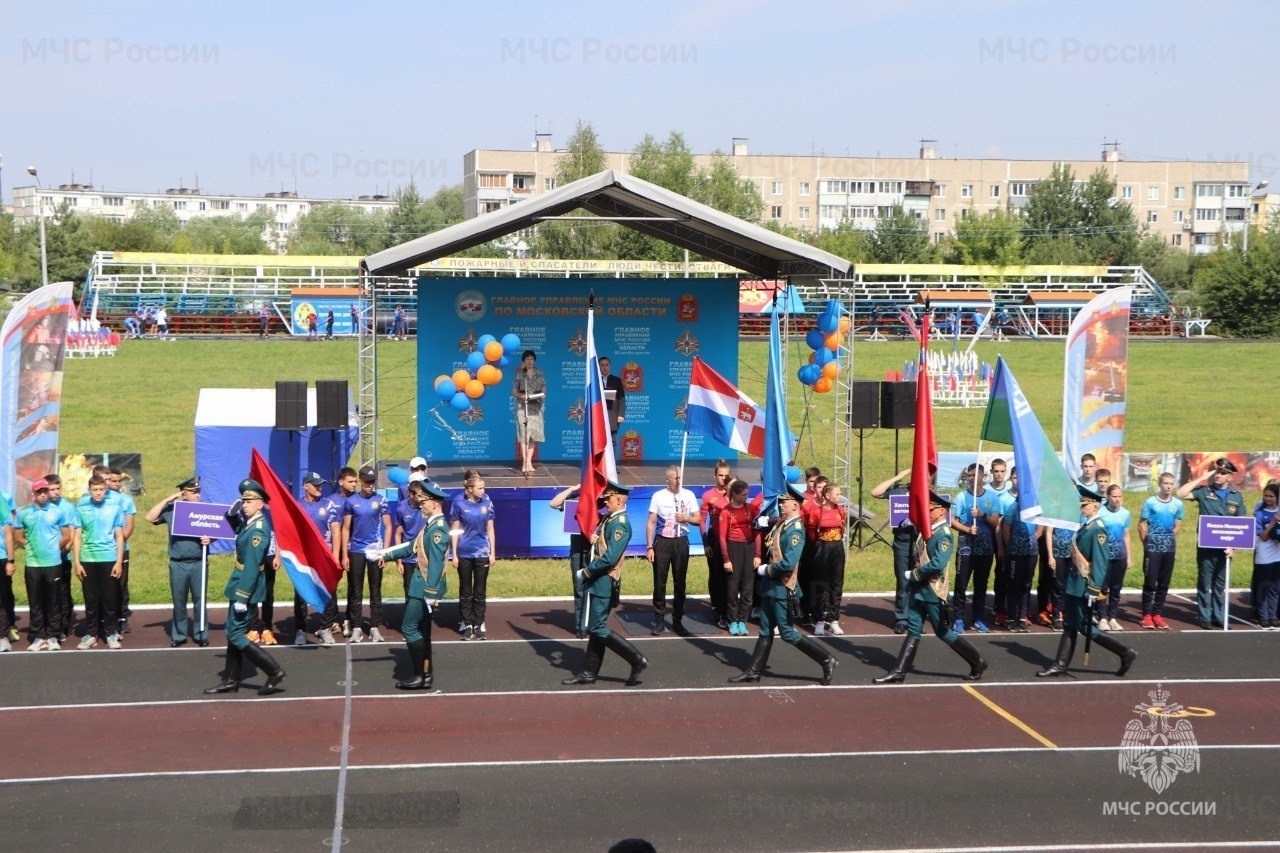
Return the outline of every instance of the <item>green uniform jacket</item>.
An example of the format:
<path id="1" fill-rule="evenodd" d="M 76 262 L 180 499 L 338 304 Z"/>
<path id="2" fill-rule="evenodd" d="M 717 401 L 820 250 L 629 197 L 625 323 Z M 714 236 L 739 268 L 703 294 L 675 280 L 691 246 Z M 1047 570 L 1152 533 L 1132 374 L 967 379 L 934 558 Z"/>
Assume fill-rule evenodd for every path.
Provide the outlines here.
<path id="1" fill-rule="evenodd" d="M 265 599 L 266 579 L 262 572 L 262 567 L 266 559 L 272 536 L 272 525 L 264 513 L 246 522 L 239 530 L 235 542 L 236 564 L 223 593 L 231 603 L 241 602 L 247 605 L 262 603 Z"/>
<path id="2" fill-rule="evenodd" d="M 768 564 L 761 583 L 761 595 L 766 598 L 785 599 L 791 594 L 785 583 L 797 566 L 803 552 L 805 541 L 805 535 L 802 519 L 798 516 L 777 524 L 766 538 L 765 545 L 765 553 L 772 560 Z M 778 559 L 773 560 L 774 554 L 778 554 Z"/>
<path id="3" fill-rule="evenodd" d="M 1108 538 L 1105 525 L 1100 517 L 1096 515 L 1077 531 L 1074 543 L 1090 566 L 1090 573 L 1088 578 L 1081 575 L 1079 570 L 1073 565 L 1067 575 L 1064 586 L 1064 594 L 1070 596 L 1083 597 L 1087 595 L 1089 586 L 1099 589 L 1105 586 L 1108 570 L 1109 557 Z"/>
<path id="4" fill-rule="evenodd" d="M 412 598 L 439 600 L 447 593 L 447 579 L 445 575 L 446 555 L 451 536 L 444 516 L 441 512 L 428 520 L 423 528 L 411 542 L 406 542 L 381 552 L 385 560 L 399 560 L 414 554 L 419 562 L 415 567 L 406 567 L 406 571 L 411 571 L 408 595 Z"/>
<path id="5" fill-rule="evenodd" d="M 1191 498 L 1196 501 L 1201 515 L 1222 516 L 1244 516 L 1244 503 L 1242 493 L 1233 487 L 1227 487 L 1225 498 L 1220 498 L 1217 493 L 1211 486 L 1202 485 L 1195 488 L 1191 493 Z"/>
<path id="6" fill-rule="evenodd" d="M 955 537 L 949 526 L 949 521 L 944 519 L 934 526 L 932 534 L 926 541 L 926 562 L 914 570 L 908 589 L 911 599 L 927 602 L 937 602 L 941 600 L 930 586 L 930 582 L 945 574 L 955 551 Z"/>
<path id="7" fill-rule="evenodd" d="M 608 516 L 600 522 L 595 533 L 594 558 L 584 569 L 584 588 L 589 587 L 592 594 L 607 599 L 612 593 L 612 578 L 609 573 L 615 568 L 622 559 L 632 536 L 632 529 L 625 508 Z"/>

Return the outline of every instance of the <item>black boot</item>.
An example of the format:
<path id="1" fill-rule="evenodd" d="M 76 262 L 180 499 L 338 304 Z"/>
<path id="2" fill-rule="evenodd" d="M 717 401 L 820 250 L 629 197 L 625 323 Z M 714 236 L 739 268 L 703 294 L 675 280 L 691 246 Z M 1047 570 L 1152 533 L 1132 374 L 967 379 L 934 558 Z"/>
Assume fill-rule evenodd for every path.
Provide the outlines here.
<path id="1" fill-rule="evenodd" d="M 625 682 L 626 686 L 634 686 L 641 683 L 639 677 L 648 666 L 647 660 L 639 650 L 627 640 L 611 631 L 605 642 L 607 648 L 613 651 L 625 660 L 632 667 L 629 676 Z"/>
<path id="2" fill-rule="evenodd" d="M 424 667 L 426 650 L 426 643 L 423 638 L 407 643 L 411 666 L 411 675 L 409 679 L 402 681 L 397 681 L 395 686 L 402 690 L 417 690 L 424 689 L 425 683 Z"/>
<path id="3" fill-rule="evenodd" d="M 225 659 L 225 665 L 218 684 L 203 690 L 204 694 L 212 695 L 239 691 L 241 672 L 243 658 L 240 649 L 232 644 L 228 644 Z"/>
<path id="4" fill-rule="evenodd" d="M 970 673 L 962 678 L 967 681 L 976 681 L 980 680 L 984 671 L 988 668 L 988 664 L 975 647 L 961 636 L 952 644 L 952 648 L 970 665 Z"/>
<path id="5" fill-rule="evenodd" d="M 593 633 L 589 635 L 586 650 L 586 657 L 582 670 L 571 678 L 565 679 L 561 682 L 564 686 L 595 683 L 601 666 L 606 643 L 604 639 Z"/>
<path id="6" fill-rule="evenodd" d="M 1131 648 L 1125 645 L 1113 636 L 1105 633 L 1099 632 L 1094 638 L 1094 642 L 1104 649 L 1117 655 L 1120 659 L 1120 665 L 1115 674 L 1119 677 L 1125 676 L 1130 669 L 1136 657 L 1136 652 Z"/>
<path id="7" fill-rule="evenodd" d="M 1055 660 L 1049 667 L 1036 673 L 1036 677 L 1055 677 L 1066 673 L 1074 653 L 1077 633 L 1073 630 L 1065 630 L 1061 636 Z"/>
<path id="8" fill-rule="evenodd" d="M 773 640 L 772 636 L 767 637 L 759 636 L 754 647 L 752 658 L 748 668 L 738 675 L 729 679 L 729 683 L 755 683 L 759 681 L 769 656 Z"/>
<path id="9" fill-rule="evenodd" d="M 258 689 L 257 693 L 261 696 L 272 695 L 283 691 L 279 686 L 285 677 L 285 672 L 270 654 L 256 644 L 250 643 L 244 650 L 244 654 L 261 671 L 268 677 L 264 686 Z"/>
<path id="10" fill-rule="evenodd" d="M 920 637 L 908 636 L 901 648 L 896 664 L 886 675 L 873 679 L 873 684 L 884 684 L 899 683 L 905 680 L 905 675 L 912 667 L 920 641 Z"/>
<path id="11" fill-rule="evenodd" d="M 838 661 L 826 651 L 824 647 L 809 637 L 801 637 L 800 641 L 796 644 L 796 648 L 822 666 L 823 670 L 822 685 L 830 685 L 834 676 L 834 671 Z"/>

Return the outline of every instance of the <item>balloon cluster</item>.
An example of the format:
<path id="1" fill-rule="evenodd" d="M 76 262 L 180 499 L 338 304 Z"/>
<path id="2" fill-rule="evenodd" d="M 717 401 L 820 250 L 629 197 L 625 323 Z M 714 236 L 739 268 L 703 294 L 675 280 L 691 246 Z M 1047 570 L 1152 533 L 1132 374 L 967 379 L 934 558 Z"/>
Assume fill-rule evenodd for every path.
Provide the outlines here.
<path id="1" fill-rule="evenodd" d="M 466 367 L 454 371 L 452 375 L 442 374 L 435 379 L 434 388 L 439 397 L 457 411 L 463 412 L 469 409 L 474 401 L 482 398 L 487 387 L 500 383 L 503 378 L 502 368 L 510 364 L 510 355 L 520 352 L 521 344 L 520 337 L 512 332 L 499 339 L 492 335 L 482 335 L 477 339 L 476 349 L 469 353 L 466 359 Z"/>
<path id="2" fill-rule="evenodd" d="M 799 368 L 796 376 L 802 384 L 812 387 L 816 393 L 828 393 L 833 389 L 840 370 L 838 356 L 852 328 L 852 320 L 849 314 L 843 310 L 837 300 L 829 300 L 824 311 L 818 318 L 814 328 L 808 331 L 805 338 L 807 345 L 814 350 L 807 364 Z"/>

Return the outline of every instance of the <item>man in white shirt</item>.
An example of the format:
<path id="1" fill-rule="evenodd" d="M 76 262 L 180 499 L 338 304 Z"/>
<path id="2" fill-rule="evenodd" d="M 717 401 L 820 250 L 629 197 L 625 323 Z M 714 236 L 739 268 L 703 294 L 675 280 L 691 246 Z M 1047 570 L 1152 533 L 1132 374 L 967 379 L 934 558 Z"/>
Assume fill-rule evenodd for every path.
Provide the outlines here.
<path id="1" fill-rule="evenodd" d="M 657 636 L 665 631 L 665 596 L 668 571 L 673 576 L 673 615 L 672 628 L 677 634 L 686 635 L 683 620 L 689 552 L 689 525 L 699 525 L 702 519 L 698 500 L 690 490 L 681 487 L 681 474 L 679 466 L 670 465 L 665 473 L 666 487 L 651 498 L 646 529 L 647 557 L 653 568 L 653 602 L 655 614 L 651 635 Z"/>

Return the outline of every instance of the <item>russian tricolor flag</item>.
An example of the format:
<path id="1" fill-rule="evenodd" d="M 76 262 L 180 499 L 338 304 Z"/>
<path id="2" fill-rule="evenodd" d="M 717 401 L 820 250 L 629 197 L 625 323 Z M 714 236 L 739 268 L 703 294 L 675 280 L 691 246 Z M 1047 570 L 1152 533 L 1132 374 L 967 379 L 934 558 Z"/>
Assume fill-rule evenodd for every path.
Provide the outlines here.
<path id="1" fill-rule="evenodd" d="M 693 433 L 707 435 L 733 449 L 758 457 L 763 457 L 765 444 L 764 412 L 754 402 L 730 382 L 707 365 L 698 356 L 693 361 L 686 413 L 686 430 Z"/>
<path id="2" fill-rule="evenodd" d="M 583 440 L 582 479 L 575 517 L 584 536 L 590 537 L 594 533 L 599 517 L 597 509 L 598 500 L 610 480 L 617 481 L 616 467 L 594 337 L 594 298 L 589 301 L 586 338 L 587 342 L 585 391 L 586 411 Z"/>
<path id="3" fill-rule="evenodd" d="M 316 610 L 323 610 L 331 598 L 341 576 L 341 571 L 322 535 L 264 458 L 253 448 L 250 476 L 262 484 L 268 495 L 278 554 L 297 593 Z"/>

